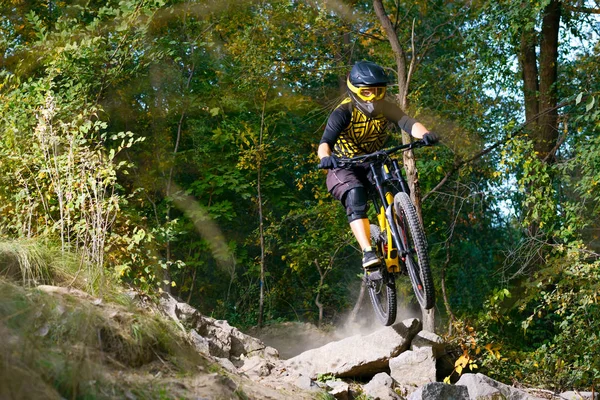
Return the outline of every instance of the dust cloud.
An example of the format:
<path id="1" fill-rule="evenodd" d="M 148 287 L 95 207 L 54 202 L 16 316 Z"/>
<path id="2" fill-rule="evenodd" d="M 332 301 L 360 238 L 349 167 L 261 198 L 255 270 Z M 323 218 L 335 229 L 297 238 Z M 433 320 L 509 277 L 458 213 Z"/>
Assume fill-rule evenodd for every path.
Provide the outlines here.
<path id="1" fill-rule="evenodd" d="M 328 343 L 341 340 L 345 338 L 357 335 L 368 335 L 385 327 L 376 319 L 370 304 L 366 303 L 361 307 L 354 321 L 350 321 L 350 313 L 342 317 L 336 325 L 327 325 L 321 328 L 313 324 L 304 322 L 287 322 L 268 325 L 261 329 L 253 328 L 244 332 L 261 340 L 267 345 L 278 350 L 281 359 L 288 359 L 300 354 L 305 351 L 323 346 Z M 419 309 L 398 307 L 396 322 L 411 318 L 421 318 Z"/>

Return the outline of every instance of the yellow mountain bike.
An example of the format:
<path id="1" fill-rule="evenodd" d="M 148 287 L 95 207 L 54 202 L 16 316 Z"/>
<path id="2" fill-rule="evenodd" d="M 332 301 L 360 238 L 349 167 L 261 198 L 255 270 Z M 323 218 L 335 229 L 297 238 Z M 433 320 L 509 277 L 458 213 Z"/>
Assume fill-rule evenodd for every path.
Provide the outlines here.
<path id="1" fill-rule="evenodd" d="M 371 173 L 370 179 L 373 185 L 368 190 L 370 200 L 377 211 L 377 224 L 371 224 L 371 237 L 378 255 L 382 261 L 379 268 L 374 271 L 365 272 L 364 279 L 375 312 L 379 320 L 386 326 L 393 324 L 396 318 L 397 305 L 396 278 L 404 275 L 408 275 L 418 302 L 424 309 L 431 309 L 435 302 L 433 281 L 427 248 L 426 236 L 409 195 L 409 189 L 398 162 L 395 158 L 389 157 L 394 153 L 424 146 L 424 142 L 419 140 L 409 144 L 351 158 L 341 158 L 339 166 L 343 168 L 351 168 L 356 165 L 368 165 Z"/>

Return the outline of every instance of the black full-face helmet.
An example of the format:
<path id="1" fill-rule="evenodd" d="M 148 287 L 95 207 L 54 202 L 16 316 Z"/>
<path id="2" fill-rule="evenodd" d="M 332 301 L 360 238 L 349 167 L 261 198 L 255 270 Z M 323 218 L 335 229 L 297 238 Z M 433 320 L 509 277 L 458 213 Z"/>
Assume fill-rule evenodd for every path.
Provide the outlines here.
<path id="1" fill-rule="evenodd" d="M 386 87 L 388 83 L 388 78 L 382 67 L 374 63 L 366 61 L 360 61 L 355 64 L 348 75 L 347 81 L 348 91 L 351 98 L 356 107 L 367 116 L 371 117 L 378 114 L 378 102 L 385 97 Z"/>

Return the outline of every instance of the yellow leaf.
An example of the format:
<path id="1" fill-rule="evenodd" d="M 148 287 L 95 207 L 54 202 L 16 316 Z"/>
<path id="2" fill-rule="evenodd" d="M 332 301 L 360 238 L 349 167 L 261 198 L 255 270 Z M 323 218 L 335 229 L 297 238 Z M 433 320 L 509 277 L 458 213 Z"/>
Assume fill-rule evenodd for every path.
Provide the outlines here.
<path id="1" fill-rule="evenodd" d="M 445 378 L 444 377 L 443 383 L 450 384 L 450 376 L 449 376 Z"/>
<path id="2" fill-rule="evenodd" d="M 462 373 L 463 367 L 461 366 L 457 366 L 456 368 L 456 372 L 460 375 Z"/>

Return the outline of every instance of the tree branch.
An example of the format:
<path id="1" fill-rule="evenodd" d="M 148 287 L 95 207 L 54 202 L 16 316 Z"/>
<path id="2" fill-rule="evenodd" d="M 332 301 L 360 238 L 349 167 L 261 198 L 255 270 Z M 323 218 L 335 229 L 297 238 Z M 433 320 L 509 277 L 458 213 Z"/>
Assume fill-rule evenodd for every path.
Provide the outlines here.
<path id="1" fill-rule="evenodd" d="M 576 101 L 572 98 L 561 103 L 556 106 L 539 113 L 525 122 L 510 133 L 504 138 L 497 141 L 493 144 L 465 160 L 456 160 L 451 170 L 447 172 L 440 182 L 431 190 L 422 197 L 422 201 L 424 201 L 433 193 L 440 189 L 444 185 L 451 175 L 458 171 L 461 167 L 474 161 L 484 156 L 507 142 L 522 132 L 525 127 L 545 115 L 551 112 L 566 106 Z"/>
<path id="2" fill-rule="evenodd" d="M 584 7 L 572 6 L 564 4 L 563 5 L 567 11 L 577 12 L 591 14 L 600 14 L 600 8 L 594 8 Z"/>

